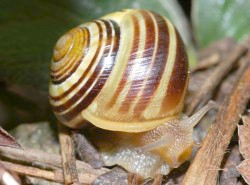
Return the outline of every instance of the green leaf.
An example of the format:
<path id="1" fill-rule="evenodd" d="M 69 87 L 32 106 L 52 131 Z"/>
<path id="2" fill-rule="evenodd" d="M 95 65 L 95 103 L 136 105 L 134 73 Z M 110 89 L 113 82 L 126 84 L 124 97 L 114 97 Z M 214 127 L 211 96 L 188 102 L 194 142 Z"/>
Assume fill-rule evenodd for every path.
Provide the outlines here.
<path id="1" fill-rule="evenodd" d="M 79 23 L 80 19 L 70 11 L 55 1 L 33 1 L 25 0 L 21 1 L 15 0 L 11 1 L 5 0 L 0 1 L 0 20 L 1 24 L 0 29 L 0 79 L 9 80 L 13 83 L 24 84 L 28 84 L 43 90 L 46 90 L 48 85 L 50 58 L 53 50 L 53 46 L 59 36 L 72 27 Z"/>
<path id="2" fill-rule="evenodd" d="M 98 18 L 104 14 L 126 8 L 142 8 L 152 10 L 165 16 L 169 17 L 174 21 L 181 32 L 183 38 L 189 45 L 190 41 L 190 34 L 188 30 L 188 24 L 185 18 L 183 18 L 183 13 L 175 0 L 168 0 L 168 2 L 163 0 L 152 1 L 146 0 L 137 0 L 133 1 L 129 0 L 62 0 L 10 0 L 1 0 L 0 5 L 0 81 L 3 80 L 11 83 L 15 83 L 21 85 L 30 85 L 40 90 L 47 91 L 48 85 L 50 60 L 54 45 L 59 37 L 68 30 L 86 21 Z"/>
<path id="3" fill-rule="evenodd" d="M 205 47 L 213 41 L 218 40 L 225 37 L 232 37 L 238 40 L 242 40 L 246 35 L 250 33 L 250 23 L 249 25 L 250 17 L 250 0 L 195 0 L 193 2 L 192 19 L 194 24 L 195 34 L 198 43 L 201 47 Z"/>
<path id="4" fill-rule="evenodd" d="M 77 9 L 78 14 L 91 19 L 95 19 L 104 15 L 118 10 L 131 8 L 138 9 L 145 9 L 153 11 L 158 13 L 170 19 L 174 23 L 181 35 L 184 41 L 187 45 L 191 45 L 191 35 L 189 27 L 189 24 L 184 14 L 184 13 L 179 5 L 177 0 L 96 0 L 86 1 L 88 0 L 83 1 L 84 3 L 84 7 L 79 4 L 78 0 L 74 0 L 74 4 L 78 4 Z M 81 11 L 84 9 L 83 8 L 88 10 L 85 11 Z"/>

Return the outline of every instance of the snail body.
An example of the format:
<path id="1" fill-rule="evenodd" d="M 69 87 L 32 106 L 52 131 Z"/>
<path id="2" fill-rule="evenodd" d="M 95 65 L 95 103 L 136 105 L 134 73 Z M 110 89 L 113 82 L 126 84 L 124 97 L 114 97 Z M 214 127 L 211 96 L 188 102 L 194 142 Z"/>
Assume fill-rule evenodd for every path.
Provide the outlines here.
<path id="1" fill-rule="evenodd" d="M 51 106 L 56 116 L 62 123 L 72 128 L 81 128 L 85 122 L 89 122 L 102 129 L 136 134 L 130 139 L 134 146 L 139 146 L 136 150 L 157 152 L 170 166 L 176 167 L 190 156 L 193 141 L 190 135 L 194 124 L 185 125 L 178 120 L 183 107 L 188 81 L 188 59 L 182 40 L 174 26 L 165 18 L 155 13 L 144 10 L 125 10 L 109 14 L 97 20 L 83 24 L 69 31 L 59 39 L 55 47 L 51 67 L 51 79 L 49 89 Z M 213 105 L 211 104 L 198 115 L 204 115 Z M 197 123 L 193 116 L 192 123 Z"/>

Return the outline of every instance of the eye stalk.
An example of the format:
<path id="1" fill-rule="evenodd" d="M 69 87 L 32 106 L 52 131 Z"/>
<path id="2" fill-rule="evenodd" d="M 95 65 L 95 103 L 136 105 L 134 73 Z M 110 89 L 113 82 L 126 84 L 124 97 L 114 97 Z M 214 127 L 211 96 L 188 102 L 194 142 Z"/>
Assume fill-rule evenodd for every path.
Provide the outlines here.
<path id="1" fill-rule="evenodd" d="M 146 144 L 137 150 L 144 152 L 151 151 L 155 153 L 159 153 L 162 158 L 172 167 L 176 168 L 182 163 L 190 157 L 194 143 L 192 136 L 193 130 L 194 127 L 209 110 L 217 106 L 214 101 L 209 101 L 206 105 L 193 115 L 185 120 L 179 120 L 175 119 L 167 122 L 161 125 L 156 128 L 145 133 L 142 138 L 142 143 Z"/>

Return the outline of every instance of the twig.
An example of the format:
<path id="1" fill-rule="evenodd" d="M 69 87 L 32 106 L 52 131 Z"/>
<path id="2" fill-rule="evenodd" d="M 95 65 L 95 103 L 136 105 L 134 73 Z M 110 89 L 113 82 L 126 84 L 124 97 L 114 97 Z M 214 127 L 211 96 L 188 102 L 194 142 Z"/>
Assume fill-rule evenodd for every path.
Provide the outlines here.
<path id="1" fill-rule="evenodd" d="M 81 160 L 83 160 L 87 162 L 94 168 L 100 168 L 105 165 L 104 164 L 104 163 L 101 156 L 95 148 L 91 144 L 86 138 L 82 132 L 75 131 L 72 133 L 73 139 L 74 137 L 76 147 L 76 151 L 78 154 Z"/>
<path id="2" fill-rule="evenodd" d="M 234 38 L 230 37 L 226 37 L 226 38 L 212 42 L 209 46 L 199 51 L 198 55 L 199 59 L 203 59 L 212 54 L 217 52 L 220 53 L 225 53 L 227 55 L 230 50 L 234 48 L 237 44 L 236 40 Z"/>
<path id="3" fill-rule="evenodd" d="M 128 185 L 137 185 L 141 184 L 140 181 L 142 180 L 140 176 L 134 173 L 129 173 L 128 176 Z"/>
<path id="4" fill-rule="evenodd" d="M 226 170 L 223 170 L 220 175 L 219 182 L 220 185 L 224 185 L 237 184 L 237 181 L 240 176 L 240 173 L 237 171 L 236 166 L 236 165 L 240 164 L 241 160 L 241 156 L 239 152 L 239 148 L 237 143 L 235 146 L 231 147 L 230 148 L 230 152 L 226 154 L 222 162 L 223 166 L 221 167 Z"/>
<path id="5" fill-rule="evenodd" d="M 55 182 L 63 183 L 64 181 L 62 171 L 60 172 L 54 172 L 45 170 L 37 169 L 39 168 L 30 167 L 18 164 L 16 164 L 8 162 L 0 161 L 0 164 L 4 166 L 5 168 L 5 169 L 16 172 L 17 173 L 24 175 L 33 176 L 31 177 L 36 177 L 44 179 Z"/>
<path id="6" fill-rule="evenodd" d="M 128 175 L 126 171 L 122 168 L 118 166 L 108 172 L 104 174 L 99 176 L 98 178 L 93 181 L 92 185 L 108 184 L 112 184 L 127 185 L 128 183 Z"/>
<path id="7" fill-rule="evenodd" d="M 12 174 L 6 170 L 3 166 L 3 165 L 0 164 L 0 184 L 7 185 L 19 185 L 21 184 L 21 180 L 20 179 L 16 174 Z"/>
<path id="8" fill-rule="evenodd" d="M 214 53 L 209 56 L 201 60 L 200 61 L 192 70 L 192 72 L 200 70 L 209 68 L 217 64 L 218 64 L 221 59 L 220 53 Z"/>
<path id="9" fill-rule="evenodd" d="M 189 115 L 196 109 L 199 104 L 202 106 L 203 105 L 210 99 L 214 91 L 221 81 L 226 74 L 232 69 L 234 65 L 243 54 L 247 51 L 247 47 L 246 47 L 243 45 L 238 45 L 233 51 L 233 52 L 226 57 L 214 70 L 213 74 L 203 85 L 199 90 L 192 101 L 189 107 L 187 107 L 187 109 L 186 113 Z"/>
<path id="10" fill-rule="evenodd" d="M 232 91 L 232 90 L 239 79 L 241 75 L 244 70 L 245 65 L 250 57 L 250 52 L 247 52 L 247 53 L 244 57 L 240 58 L 240 59 L 238 63 L 239 68 L 236 70 L 231 72 L 229 76 L 228 74 L 228 77 L 224 79 L 220 86 L 220 87 L 217 91 L 215 99 L 217 104 L 222 104 L 222 103 L 227 95 L 229 95 Z"/>
<path id="11" fill-rule="evenodd" d="M 0 156 L 11 159 L 17 160 L 22 162 L 31 163 L 34 165 L 42 167 L 47 166 L 48 168 L 55 169 L 61 169 L 62 167 L 62 159 L 60 155 L 47 153 L 39 150 L 31 149 L 24 148 L 24 150 L 21 150 L 12 148 L 2 147 L 0 145 Z M 86 173 L 90 173 L 94 175 L 101 175 L 108 172 L 109 170 L 105 168 L 97 169 L 99 170 L 94 169 L 88 164 L 82 161 L 77 160 L 76 163 L 77 171 L 79 172 Z"/>
<path id="12" fill-rule="evenodd" d="M 25 166 L 23 165 L 18 164 L 14 164 L 9 162 L 0 161 L 0 165 L 3 165 L 5 169 L 12 171 L 13 171 L 20 174 L 34 177 L 41 178 L 51 181 L 60 183 L 64 183 L 64 176 L 61 170 L 56 171 L 52 171 L 42 170 L 38 168 Z M 89 184 L 91 184 L 97 177 L 96 175 L 84 173 L 79 173 L 79 177 L 80 183 Z"/>
<path id="13" fill-rule="evenodd" d="M 62 163 L 64 175 L 64 178 L 65 184 L 79 184 L 78 175 L 76 167 L 76 162 L 74 148 L 73 140 L 70 135 L 70 131 L 66 127 L 59 123 L 58 122 L 59 134 L 59 138 L 61 147 Z"/>
<path id="14" fill-rule="evenodd" d="M 250 98 L 250 58 L 248 58 L 245 64 L 243 69 L 244 69 L 238 82 L 235 84 L 233 92 L 227 97 L 225 99 L 216 117 L 215 121 L 209 131 L 200 149 L 196 155 L 194 160 L 187 172 L 185 176 L 182 185 L 197 185 L 204 184 L 215 185 L 217 180 L 218 174 L 218 169 L 220 169 L 221 162 L 223 158 L 223 154 L 225 151 L 230 141 L 238 122 L 240 119 L 239 115 L 245 110 L 247 103 Z M 243 50 L 239 48 L 241 52 Z M 233 55 L 235 59 L 236 55 Z"/>
<path id="15" fill-rule="evenodd" d="M 163 175 L 159 173 L 155 176 L 153 183 L 151 184 L 154 185 L 161 185 L 163 180 Z"/>
<path id="16" fill-rule="evenodd" d="M 206 69 L 211 67 L 219 63 L 223 58 L 225 56 L 236 46 L 236 41 L 231 38 L 226 38 L 221 40 L 220 40 L 213 43 L 208 47 L 200 51 L 198 59 L 199 61 L 197 65 L 192 69 L 192 72 L 199 70 Z"/>

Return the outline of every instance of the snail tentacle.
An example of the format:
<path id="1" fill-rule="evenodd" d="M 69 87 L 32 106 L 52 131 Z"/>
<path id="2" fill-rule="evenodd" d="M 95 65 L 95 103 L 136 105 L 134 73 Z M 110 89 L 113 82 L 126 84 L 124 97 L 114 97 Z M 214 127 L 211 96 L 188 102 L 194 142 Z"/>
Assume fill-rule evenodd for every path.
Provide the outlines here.
<path id="1" fill-rule="evenodd" d="M 200 120 L 204 115 L 204 114 L 217 105 L 214 101 L 209 101 L 206 105 L 193 115 L 192 116 L 181 121 L 177 120 L 177 119 L 169 121 L 158 127 L 145 133 L 142 139 L 144 145 L 138 148 L 138 150 L 146 152 L 149 151 L 159 151 L 163 153 L 162 157 L 167 159 L 173 167 L 177 167 L 185 160 L 191 155 L 191 149 L 195 143 L 192 138 L 193 128 Z"/>
<path id="2" fill-rule="evenodd" d="M 186 119 L 180 121 L 184 124 L 182 125 L 188 129 L 190 129 L 194 127 L 201 119 L 209 110 L 216 107 L 217 106 L 216 102 L 215 102 L 211 100 L 203 107 L 190 117 Z"/>

